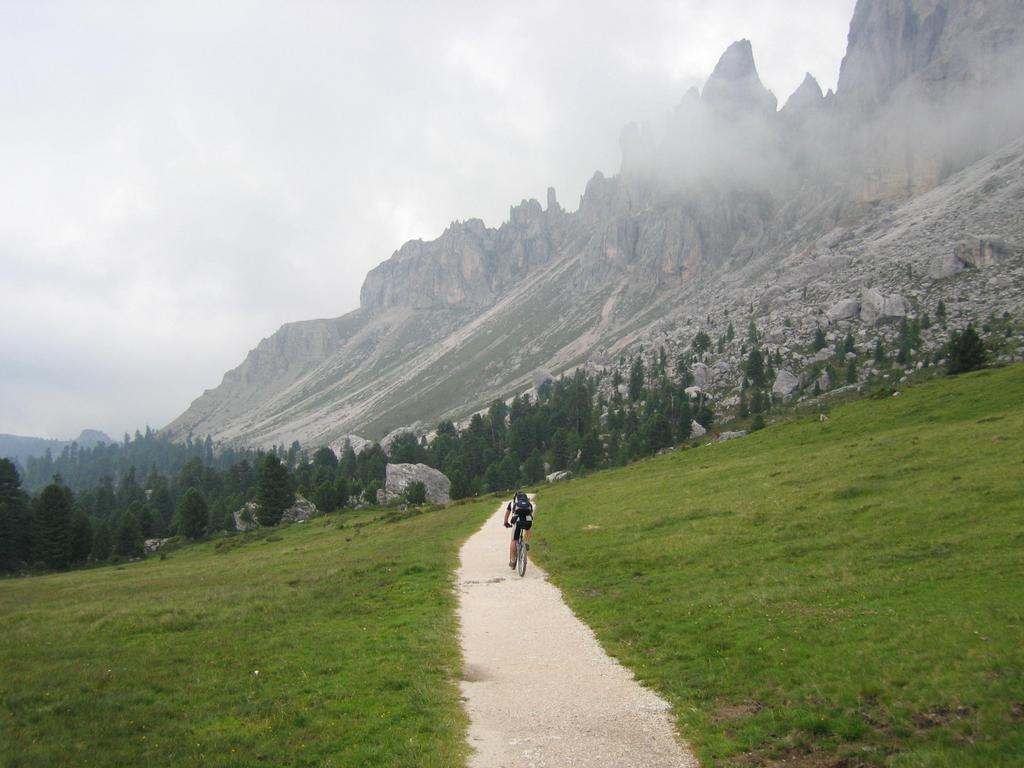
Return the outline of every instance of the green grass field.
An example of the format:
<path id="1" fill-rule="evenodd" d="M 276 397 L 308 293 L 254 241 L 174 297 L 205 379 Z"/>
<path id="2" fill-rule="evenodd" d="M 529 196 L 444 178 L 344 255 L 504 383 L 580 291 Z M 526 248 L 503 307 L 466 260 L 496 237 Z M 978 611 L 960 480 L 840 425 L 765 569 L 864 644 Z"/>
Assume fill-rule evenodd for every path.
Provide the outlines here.
<path id="1" fill-rule="evenodd" d="M 890 398 L 858 402 L 832 411 L 828 422 L 805 417 L 732 442 L 686 450 L 541 491 L 534 552 L 580 617 L 593 627 L 606 648 L 673 703 L 681 733 L 694 744 L 704 766 L 1024 766 L 1024 365 L 923 384 Z"/>
<path id="2" fill-rule="evenodd" d="M 915 386 L 898 396 L 835 408 L 827 422 L 806 416 L 729 443 L 687 450 L 542 490 L 533 553 L 609 650 L 673 703 L 681 731 L 708 766 L 939 766 L 1019 766 L 1024 764 L 1024 365 Z M 494 509 L 494 499 L 408 517 L 380 511 L 330 516 L 299 525 L 205 542 L 135 564 L 0 582 L 0 766 L 463 766 L 466 725 L 457 685 L 460 669 L 452 581 L 459 546 Z"/>
<path id="3" fill-rule="evenodd" d="M 493 500 L 390 522 L 371 522 L 372 513 L 330 516 L 299 525 L 200 544 L 134 564 L 41 577 L 0 580 L 0 766 L 21 766 L 451 766 L 464 764 L 466 723 L 457 688 L 460 666 L 452 584 L 459 546 L 495 507 Z"/>

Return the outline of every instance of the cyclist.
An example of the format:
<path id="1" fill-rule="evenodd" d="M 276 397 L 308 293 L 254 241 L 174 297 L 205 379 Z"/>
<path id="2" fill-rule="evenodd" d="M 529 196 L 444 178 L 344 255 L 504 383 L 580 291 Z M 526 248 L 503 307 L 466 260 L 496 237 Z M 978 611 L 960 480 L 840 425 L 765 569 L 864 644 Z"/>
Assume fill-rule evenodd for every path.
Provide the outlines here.
<path id="1" fill-rule="evenodd" d="M 516 568 L 516 543 L 521 535 L 528 550 L 529 548 L 534 511 L 532 503 L 525 492 L 517 491 L 507 505 L 504 517 L 504 528 L 514 528 L 510 545 L 509 568 Z"/>

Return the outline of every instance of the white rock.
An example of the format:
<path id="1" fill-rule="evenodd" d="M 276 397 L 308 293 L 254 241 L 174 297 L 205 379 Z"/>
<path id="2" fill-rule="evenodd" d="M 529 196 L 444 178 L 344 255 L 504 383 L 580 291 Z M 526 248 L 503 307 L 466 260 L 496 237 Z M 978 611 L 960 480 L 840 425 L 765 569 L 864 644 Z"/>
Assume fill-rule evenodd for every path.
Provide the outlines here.
<path id="1" fill-rule="evenodd" d="M 800 379 L 791 372 L 785 369 L 781 369 L 778 373 L 772 388 L 773 395 L 777 395 L 784 400 L 790 399 L 795 392 L 799 389 L 800 383 Z"/>
<path id="2" fill-rule="evenodd" d="M 390 464 L 386 464 L 386 478 L 385 485 L 378 495 L 378 499 L 384 504 L 403 495 L 412 482 L 422 482 L 426 489 L 426 497 L 429 502 L 440 504 L 448 503 L 451 499 L 450 494 L 450 479 L 440 471 L 423 464 Z"/>
<path id="3" fill-rule="evenodd" d="M 827 318 L 833 323 L 839 321 L 853 319 L 857 317 L 861 312 L 861 304 L 856 299 L 850 298 L 846 298 L 841 300 L 830 308 L 826 313 Z"/>

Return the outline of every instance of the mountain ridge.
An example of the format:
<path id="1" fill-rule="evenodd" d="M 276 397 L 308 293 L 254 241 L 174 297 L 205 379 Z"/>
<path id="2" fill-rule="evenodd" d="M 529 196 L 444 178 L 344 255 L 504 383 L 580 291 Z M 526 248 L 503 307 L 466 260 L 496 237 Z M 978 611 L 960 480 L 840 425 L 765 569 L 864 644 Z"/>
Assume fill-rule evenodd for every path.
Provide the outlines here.
<path id="1" fill-rule="evenodd" d="M 283 443 L 329 444 L 355 432 L 377 438 L 398 427 L 466 417 L 492 400 L 522 392 L 544 377 L 582 365 L 607 366 L 633 345 L 658 343 L 681 351 L 700 327 L 721 333 L 732 316 L 764 324 L 772 344 L 799 365 L 798 341 L 830 322 L 825 311 L 838 300 L 853 300 L 869 288 L 906 297 L 919 314 L 927 301 L 967 296 L 972 310 L 1019 310 L 1021 290 L 991 296 L 982 269 L 949 261 L 964 238 L 998 236 L 1013 255 L 1024 238 L 1024 223 L 1015 215 L 982 227 L 965 212 L 982 210 L 995 188 L 1004 189 L 1001 211 L 1018 210 L 1018 181 L 984 160 L 1002 145 L 1008 168 L 1019 162 L 1024 118 L 992 99 L 1016 84 L 1023 67 L 1006 69 L 1005 61 L 1024 63 L 1020 43 L 1024 8 L 1010 0 L 985 4 L 981 11 L 964 2 L 860 0 L 854 15 L 838 90 L 825 96 L 810 77 L 777 112 L 775 97 L 760 84 L 749 40 L 730 45 L 701 93 L 690 92 L 663 125 L 624 128 L 622 170 L 614 178 L 594 173 L 575 212 L 564 211 L 550 189 L 547 208 L 531 199 L 510 208 L 509 221 L 490 229 L 478 219 L 452 223 L 436 241 L 410 241 L 365 277 L 359 309 L 338 319 L 289 324 L 257 347 L 215 390 L 209 390 L 166 429 L 174 437 L 211 434 L 215 440 L 268 446 Z M 962 232 L 949 232 L 944 222 L 924 217 L 946 239 L 930 238 L 923 252 L 899 246 L 912 230 L 909 223 L 879 251 L 879 228 L 921 213 L 913 201 L 936 190 L 930 204 L 956 211 Z M 712 387 L 727 402 L 739 379 L 735 360 Z M 1018 262 L 1012 257 L 986 266 L 1018 286 Z M 960 122 L 927 130 L 948 109 Z M 985 104 L 968 119 L 958 119 L 965 104 Z"/>

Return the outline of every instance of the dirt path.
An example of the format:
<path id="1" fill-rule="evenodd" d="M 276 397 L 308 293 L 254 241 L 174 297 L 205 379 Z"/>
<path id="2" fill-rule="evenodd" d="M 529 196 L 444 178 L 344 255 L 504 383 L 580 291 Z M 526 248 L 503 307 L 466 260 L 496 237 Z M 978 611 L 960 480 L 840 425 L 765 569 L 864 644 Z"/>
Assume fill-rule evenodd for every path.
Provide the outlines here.
<path id="1" fill-rule="evenodd" d="M 524 579 L 506 566 L 510 534 L 502 526 L 502 508 L 462 547 L 458 582 L 462 646 L 465 668 L 462 690 L 470 720 L 471 768 L 581 768 L 587 766 L 626 768 L 697 768 L 697 761 L 675 734 L 669 720 L 667 703 L 635 681 L 631 673 L 605 654 L 590 629 L 574 616 L 541 570 L 531 561 Z"/>

